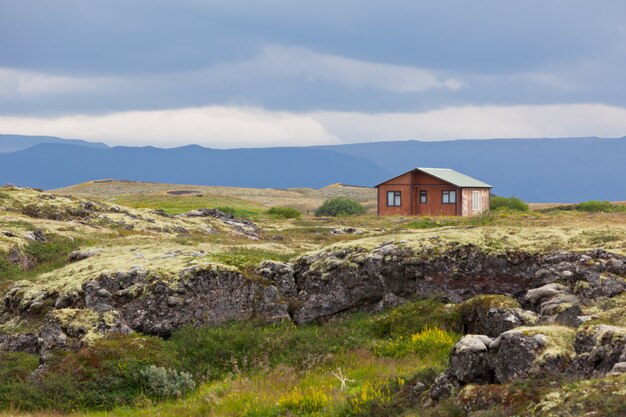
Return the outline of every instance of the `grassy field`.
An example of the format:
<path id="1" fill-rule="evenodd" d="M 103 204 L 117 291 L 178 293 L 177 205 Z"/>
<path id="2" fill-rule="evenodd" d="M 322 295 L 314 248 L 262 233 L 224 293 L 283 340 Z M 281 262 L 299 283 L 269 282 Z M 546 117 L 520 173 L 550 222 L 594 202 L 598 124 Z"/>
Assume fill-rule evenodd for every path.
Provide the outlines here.
<path id="1" fill-rule="evenodd" d="M 311 213 L 328 198 L 342 196 L 349 197 L 361 202 L 371 212 L 375 212 L 376 200 L 375 188 L 347 186 L 339 184 L 330 185 L 318 190 L 307 188 L 279 189 L 268 189 L 210 186 L 182 185 L 105 180 L 89 182 L 56 190 L 53 192 L 115 202 L 133 207 L 153 208 L 156 199 L 164 206 L 179 212 L 204 207 L 230 206 L 255 213 L 273 206 L 293 207 L 305 213 Z"/>

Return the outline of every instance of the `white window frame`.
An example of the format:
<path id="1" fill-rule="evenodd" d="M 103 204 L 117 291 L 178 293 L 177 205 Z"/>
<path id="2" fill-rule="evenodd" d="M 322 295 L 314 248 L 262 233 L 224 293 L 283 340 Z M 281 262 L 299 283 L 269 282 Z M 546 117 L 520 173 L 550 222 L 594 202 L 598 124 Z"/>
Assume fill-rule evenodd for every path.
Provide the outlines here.
<path id="1" fill-rule="evenodd" d="M 387 206 L 392 206 L 390 207 L 397 206 L 401 206 L 401 191 L 388 191 L 387 194 Z"/>
<path id="2" fill-rule="evenodd" d="M 456 204 L 456 191 L 454 190 L 446 190 L 442 191 L 442 204 Z"/>

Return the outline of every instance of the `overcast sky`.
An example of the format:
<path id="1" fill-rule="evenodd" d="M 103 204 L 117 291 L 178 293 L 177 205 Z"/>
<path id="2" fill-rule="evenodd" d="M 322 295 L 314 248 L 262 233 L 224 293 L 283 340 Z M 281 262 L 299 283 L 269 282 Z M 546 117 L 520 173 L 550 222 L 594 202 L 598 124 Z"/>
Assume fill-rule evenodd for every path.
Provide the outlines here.
<path id="1" fill-rule="evenodd" d="M 40 134 L 105 141 L 110 144 L 173 146 L 195 143 L 215 147 L 302 145 L 402 139 L 437 140 L 459 138 L 596 136 L 617 137 L 626 135 L 626 1 L 590 0 L 431 0 L 331 0 L 0 0 L 0 133 Z"/>

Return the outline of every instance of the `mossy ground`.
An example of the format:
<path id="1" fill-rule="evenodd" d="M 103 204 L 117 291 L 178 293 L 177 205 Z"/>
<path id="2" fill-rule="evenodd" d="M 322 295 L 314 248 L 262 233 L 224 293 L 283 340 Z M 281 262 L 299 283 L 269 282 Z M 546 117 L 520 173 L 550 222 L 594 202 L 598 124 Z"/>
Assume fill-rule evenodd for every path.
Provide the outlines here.
<path id="1" fill-rule="evenodd" d="M 455 399 L 424 411 L 416 400 L 410 388 L 418 380 L 428 383 L 446 366 L 451 341 L 458 337 L 460 308 L 433 300 L 411 303 L 375 316 L 357 315 L 314 326 L 236 324 L 210 329 L 182 329 L 169 340 L 134 335 L 121 338 L 91 338 L 91 344 L 79 353 L 58 353 L 38 389 L 27 378 L 38 364 L 35 357 L 24 354 L 3 354 L 0 358 L 0 403 L 5 415 L 29 415 L 26 410 L 50 410 L 31 415 L 74 415 L 249 416 L 309 415 L 314 416 L 427 416 L 468 415 L 469 411 Z M 264 190 L 237 191 L 197 189 L 202 196 L 168 194 L 170 186 L 152 185 L 149 193 L 133 193 L 116 183 L 110 183 L 99 215 L 85 217 L 80 205 L 86 199 L 29 190 L 5 188 L 0 190 L 0 285 L 8 286 L 23 279 L 24 291 L 36 294 L 42 290 L 69 291 L 104 272 L 128 271 L 132 267 L 144 268 L 166 280 L 175 281 L 181 269 L 190 266 L 248 271 L 265 258 L 284 261 L 307 253 L 348 246 L 372 249 L 388 241 L 400 242 L 409 248 L 434 254 L 470 243 L 487 252 L 581 250 L 599 247 L 626 255 L 626 213 L 536 212 L 517 213 L 503 212 L 467 219 L 358 216 L 337 218 L 315 218 L 310 215 L 313 202 L 344 192 L 357 194 L 362 191 L 330 188 L 315 194 L 305 190 L 288 190 L 282 194 Z M 598 409 L 620 412 L 618 378 L 580 383 L 571 381 L 502 387 L 515 392 L 515 406 L 499 403 L 483 407 L 484 416 L 502 416 L 514 409 L 520 415 L 558 415 L 559 406 L 575 411 L 577 394 L 581 396 L 581 410 L 589 410 L 604 394 L 607 402 Z M 151 364 L 191 372 L 200 386 L 185 398 L 164 400 L 149 397 L 137 376 L 140 369 Z M 193 209 L 227 205 L 254 219 L 262 229 L 263 240 L 253 241 L 210 218 L 163 217 L 151 211 L 156 208 L 174 214 Z M 624 325 L 624 296 L 620 296 L 588 308 L 600 323 Z M 548 338 L 547 352 L 568 352 L 572 335 L 560 329 L 540 328 Z M 300 219 L 283 219 L 265 213 L 273 205 L 291 205 L 304 213 Z M 77 248 L 99 250 L 98 255 L 72 264 L 66 254 Z M 60 311 L 62 318 L 91 330 L 95 317 L 73 316 L 71 311 Z M 39 323 L 26 321 L 3 323 L 3 331 L 29 331 Z M 8 255 L 13 249 L 35 261 L 28 269 L 9 261 Z M 41 229 L 50 240 L 34 243 L 23 235 Z M 351 380 L 344 391 L 333 373 L 339 368 Z M 510 308 L 516 304 L 509 298 L 481 300 Z M 331 234 L 333 228 L 358 228 L 361 234 Z M 134 207 L 122 207 L 122 212 L 111 211 L 111 205 L 124 202 Z M 431 350 L 421 348 L 420 340 L 436 341 Z M 94 197 L 97 186 L 93 183 L 82 190 Z"/>

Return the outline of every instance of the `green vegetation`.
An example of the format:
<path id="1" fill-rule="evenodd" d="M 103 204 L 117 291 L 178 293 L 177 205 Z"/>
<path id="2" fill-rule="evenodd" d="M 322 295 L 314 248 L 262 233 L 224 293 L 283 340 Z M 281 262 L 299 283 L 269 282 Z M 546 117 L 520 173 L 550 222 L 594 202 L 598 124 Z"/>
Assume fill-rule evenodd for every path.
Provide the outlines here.
<path id="1" fill-rule="evenodd" d="M 47 235 L 47 242 L 34 241 L 30 241 L 25 247 L 20 250 L 21 256 L 26 258 L 26 263 L 31 267 L 25 271 L 17 264 L 9 260 L 6 255 L 0 254 L 0 285 L 8 282 L 26 278 L 58 269 L 69 262 L 68 257 L 69 253 L 75 250 L 80 246 L 81 242 L 75 239 L 70 239 L 56 235 Z"/>
<path id="2" fill-rule="evenodd" d="M 19 354 L 3 354 L 12 356 L 8 360 L 0 360 L 0 375 L 13 374 L 16 378 L 0 378 L 0 403 L 3 408 L 13 407 L 25 410 L 47 409 L 51 408 L 60 411 L 70 411 L 78 409 L 107 409 L 117 405 L 134 403 L 145 391 L 140 371 L 151 364 L 168 365 L 169 359 L 164 354 L 163 341 L 153 337 L 128 336 L 116 338 L 100 339 L 89 348 L 76 353 L 68 352 L 59 352 L 49 361 L 46 369 L 37 376 L 38 382 L 33 384 L 28 375 L 38 367 L 38 359 L 35 355 Z"/>
<path id="3" fill-rule="evenodd" d="M 441 314 L 442 304 L 433 300 L 409 304 L 404 313 L 389 312 L 376 316 L 357 314 L 321 325 L 296 326 L 290 322 L 268 325 L 253 323 L 236 323 L 210 328 L 185 327 L 174 333 L 170 339 L 136 335 L 102 338 L 78 352 L 57 352 L 49 362 L 46 369 L 37 376 L 39 382 L 33 385 L 28 376 L 38 365 L 37 357 L 26 354 L 5 354 L 0 360 L 0 406 L 5 409 L 12 407 L 27 410 L 51 409 L 60 411 L 109 409 L 126 406 L 133 407 L 132 415 L 154 414 L 149 409 L 135 408 L 139 404 L 169 407 L 162 400 L 169 398 L 188 397 L 181 400 L 191 408 L 209 410 L 217 416 L 230 415 L 306 415 L 314 412 L 321 416 L 356 416 L 373 407 L 397 407 L 392 398 L 402 387 L 406 380 L 422 375 L 432 379 L 446 366 L 448 353 L 457 335 L 431 327 L 411 338 L 412 348 L 399 355 L 379 355 L 375 350 L 388 340 L 380 336 L 379 321 L 391 319 L 399 324 L 409 320 L 408 311 L 421 311 L 432 320 Z M 333 374 L 338 372 L 350 379 L 347 389 L 342 389 L 340 382 Z M 222 400 L 206 402 L 207 390 Z M 198 384 L 198 391 L 189 391 Z"/>
<path id="4" fill-rule="evenodd" d="M 607 213 L 616 212 L 626 212 L 626 206 L 614 204 L 608 201 L 589 200 L 589 201 L 579 203 L 576 207 L 576 211 L 589 212 L 603 212 Z"/>
<path id="5" fill-rule="evenodd" d="M 608 201 L 591 200 L 583 202 L 577 204 L 561 205 L 540 210 L 547 213 L 559 211 L 575 211 L 589 213 L 626 213 L 626 205 L 612 203 Z"/>
<path id="6" fill-rule="evenodd" d="M 415 333 L 409 337 L 399 336 L 397 338 L 380 343 L 374 347 L 375 355 L 389 357 L 400 357 L 405 356 L 410 353 L 417 353 L 422 356 L 442 355 L 446 356 L 453 346 L 458 336 L 449 332 L 436 328 L 426 328 L 419 332 Z M 438 358 L 442 361 L 446 358 Z"/>
<path id="7" fill-rule="evenodd" d="M 459 312 L 454 308 L 435 299 L 422 300 L 406 304 L 384 313 L 374 319 L 373 326 L 373 330 L 376 336 L 381 338 L 405 336 L 406 337 L 423 331 L 429 328 L 438 327 L 450 331 L 457 331 L 461 329 Z"/>
<path id="8" fill-rule="evenodd" d="M 143 195 L 124 195 L 115 197 L 112 201 L 117 204 L 135 208 L 161 209 L 169 214 L 181 214 L 193 210 L 204 208 L 217 208 L 223 211 L 238 217 L 254 217 L 260 215 L 265 211 L 265 207 L 257 203 L 234 197 L 218 196 L 207 194 L 199 195 L 151 195 L 147 196 Z"/>
<path id="9" fill-rule="evenodd" d="M 457 225 L 459 221 L 449 218 L 443 218 L 439 219 L 431 218 L 425 217 L 427 218 L 421 218 L 417 220 L 411 222 L 406 225 L 407 228 L 414 229 L 426 229 Z"/>
<path id="10" fill-rule="evenodd" d="M 55 319 L 71 334 L 81 334 L 89 344 L 77 352 L 55 352 L 42 369 L 37 356 L 21 353 L 0 353 L 0 410 L 0 417 L 34 411 L 33 416 L 59 416 L 68 411 L 76 416 L 258 416 L 312 416 L 429 417 L 481 415 L 494 416 L 541 414 L 542 410 L 566 410 L 571 413 L 600 410 L 607 415 L 623 415 L 623 379 L 607 378 L 590 383 L 573 381 L 537 381 L 466 388 L 463 395 L 424 409 L 413 385 L 418 381 L 429 386 L 446 367 L 451 347 L 463 329 L 464 319 L 493 307 L 517 307 L 515 300 L 502 296 L 482 296 L 454 305 L 435 299 L 417 301 L 377 314 L 346 314 L 315 325 L 233 323 L 211 328 L 183 327 L 166 339 L 139 335 L 113 337 L 99 333 L 98 324 L 116 317 L 82 308 L 51 309 L 47 318 Z M 262 260 L 288 261 L 301 254 L 317 253 L 328 245 L 358 247 L 366 253 L 389 241 L 427 256 L 470 246 L 500 254 L 554 250 L 581 250 L 600 247 L 626 255 L 626 220 L 621 210 L 606 212 L 563 210 L 550 212 L 499 210 L 468 218 L 437 217 L 427 218 L 361 216 L 313 217 L 305 212 L 331 194 L 320 194 L 302 206 L 290 190 L 279 200 L 259 189 L 255 202 L 245 201 L 247 189 L 237 191 L 242 198 L 211 194 L 141 195 L 110 197 L 121 205 L 126 197 L 131 205 L 177 213 L 212 206 L 239 217 L 252 217 L 263 231 L 263 240 L 250 240 L 210 217 L 168 217 L 137 209 L 109 210 L 106 205 L 84 217 L 79 200 L 30 190 L 3 190 L 0 201 L 0 286 L 6 288 L 19 278 L 32 282 L 22 290 L 28 299 L 48 293 L 45 308 L 58 296 L 78 289 L 103 272 L 127 271 L 134 266 L 143 268 L 175 285 L 181 269 L 191 266 L 214 268 L 216 262 L 241 270 L 250 280 L 264 280 L 253 272 Z M 625 325 L 626 299 L 621 295 L 586 306 L 584 313 L 594 317 L 592 324 Z M 546 362 L 571 354 L 572 330 L 552 326 L 522 329 L 527 333 L 540 332 L 550 339 L 543 353 Z M 3 324 L 3 332 L 33 332 L 39 329 L 44 318 L 36 313 Z M 68 265 L 68 253 L 78 248 L 98 251 L 97 255 Z M 42 229 L 49 239 L 45 243 L 26 240 L 24 233 Z M 360 234 L 332 234 L 333 229 L 353 227 L 364 231 Z M 25 258 L 16 263 L 7 260 L 15 249 Z M 304 211 L 298 218 L 290 218 L 288 206 Z M 343 389 L 335 373 L 350 379 Z"/>
<path id="11" fill-rule="evenodd" d="M 315 215 L 319 217 L 324 216 L 348 216 L 365 214 L 366 210 L 358 201 L 344 197 L 337 197 L 326 200 L 315 212 Z"/>
<path id="12" fill-rule="evenodd" d="M 505 210 L 526 212 L 530 210 L 528 204 L 520 199 L 513 196 L 509 197 L 504 197 L 493 195 L 491 196 L 490 207 L 491 210 Z"/>
<path id="13" fill-rule="evenodd" d="M 140 376 L 146 391 L 156 398 L 180 397 L 194 388 L 195 384 L 191 374 L 187 372 L 179 372 L 174 369 L 161 367 L 155 365 L 151 365 L 140 370 Z"/>
<path id="14" fill-rule="evenodd" d="M 296 209 L 289 207 L 275 207 L 270 208 L 266 213 L 274 217 L 279 218 L 289 219 L 294 218 L 298 218 L 301 216 L 301 212 Z"/>

